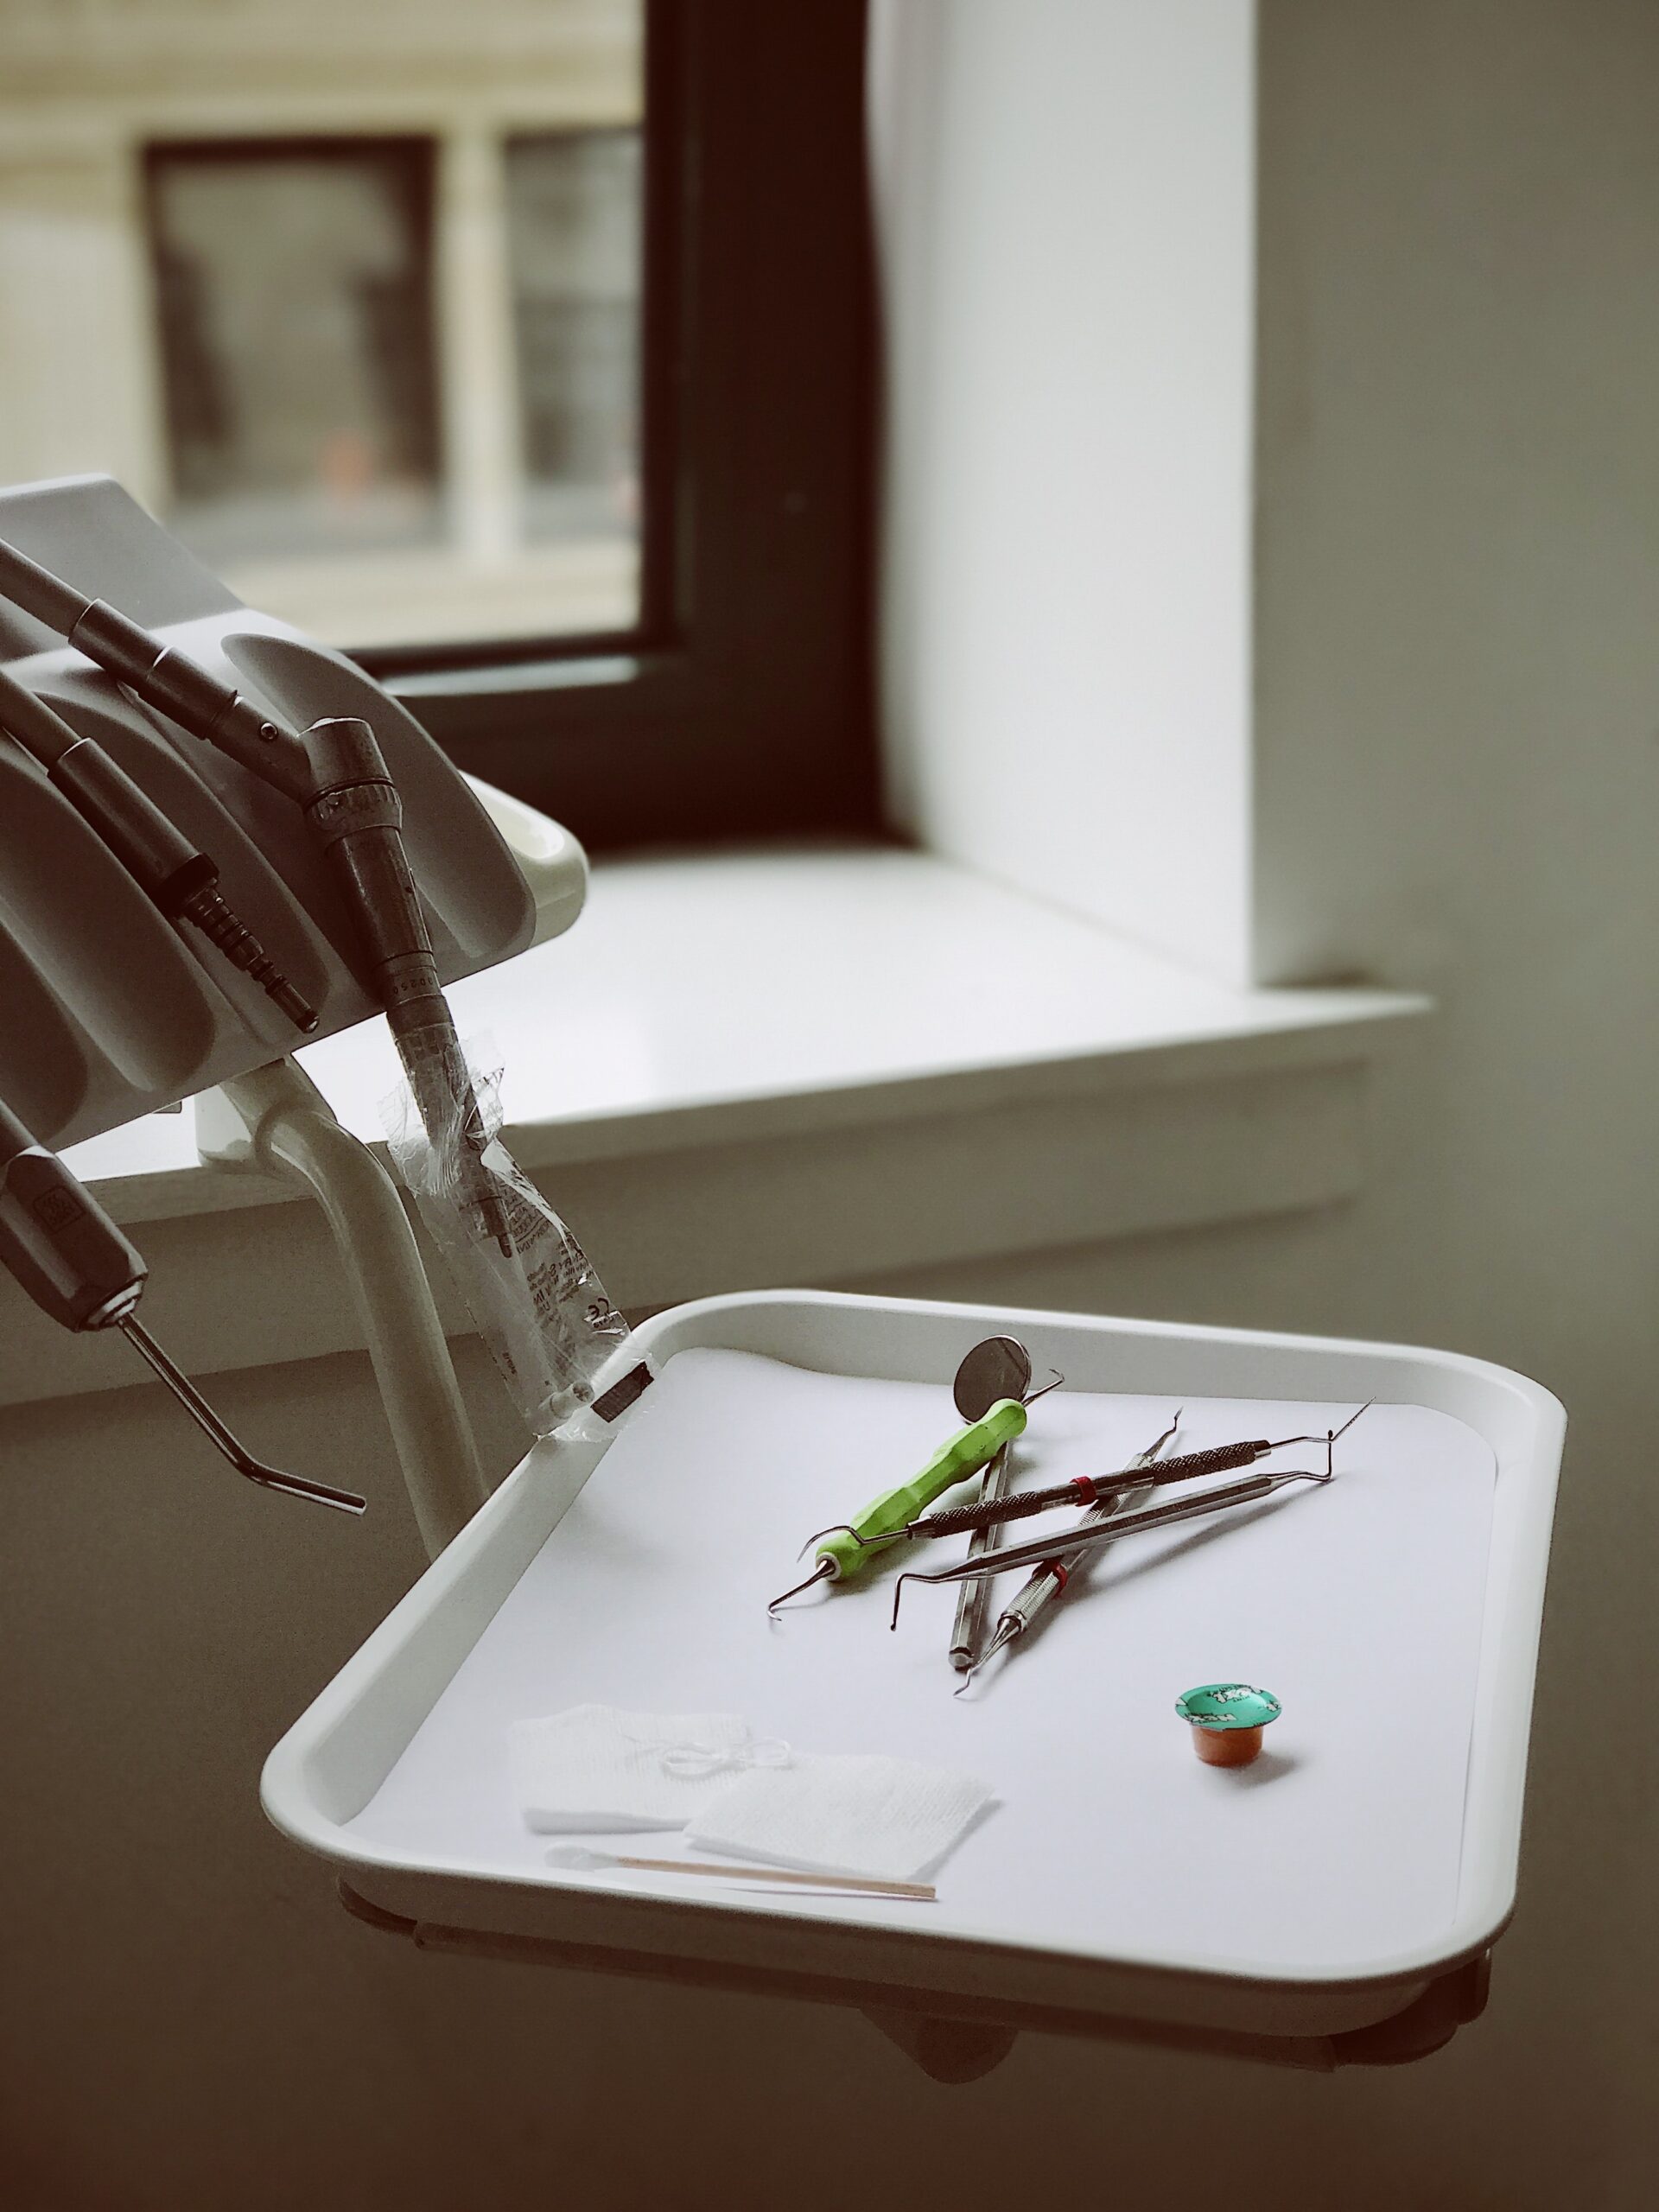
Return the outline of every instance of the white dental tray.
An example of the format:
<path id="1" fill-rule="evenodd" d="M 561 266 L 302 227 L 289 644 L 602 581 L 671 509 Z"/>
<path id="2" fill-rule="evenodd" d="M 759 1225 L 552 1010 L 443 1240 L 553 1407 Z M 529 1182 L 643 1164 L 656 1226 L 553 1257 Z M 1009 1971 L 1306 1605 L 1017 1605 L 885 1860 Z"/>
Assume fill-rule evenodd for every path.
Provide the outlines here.
<path id="1" fill-rule="evenodd" d="M 1534 1671 L 1564 1415 L 1549 1393 L 1511 1372 L 1441 1351 L 800 1292 L 712 1299 L 658 1315 L 631 1342 L 657 1378 L 602 1442 L 538 1445 L 270 1754 L 262 1787 L 271 1820 L 338 1868 L 355 1904 L 452 1941 L 536 1942 L 588 1965 L 756 1974 L 821 1993 L 837 1983 L 991 2018 L 1135 2022 L 1261 2037 L 1335 2037 L 1395 2018 L 1500 1933 L 1514 1900 Z M 520 1819 L 508 1780 L 508 1724 L 588 1700 L 662 1712 L 734 1711 L 803 1751 L 893 1752 L 978 1774 L 999 1802 L 939 1868 L 936 1904 L 840 1899 L 645 1873 L 555 1870 Z M 1287 1488 L 1259 1507 L 1128 1539 L 1098 1555 L 1034 1633 L 958 1699 L 946 1659 L 956 1588 L 908 1585 L 896 1634 L 887 1624 L 898 1567 L 940 1565 L 958 1546 L 916 1547 L 855 1586 L 817 1589 L 769 1621 L 766 1600 L 799 1578 L 802 1539 L 911 1472 L 956 1426 L 950 1380 L 973 1342 L 1006 1331 L 1067 1384 L 1034 1407 L 1014 1465 L 1018 1486 L 1122 1465 L 1183 1408 L 1179 1448 L 1333 1427 L 1365 1399 L 1377 1402 L 1337 1447 L 1336 1482 Z M 1221 1678 L 1271 1688 L 1285 1707 L 1255 1765 L 1231 1772 L 1201 1765 L 1173 1707 L 1181 1690 Z M 692 1857 L 677 1835 L 619 1837 L 618 1850 Z M 1296 1446 L 1265 1466 L 1322 1465 L 1323 1446 Z"/>

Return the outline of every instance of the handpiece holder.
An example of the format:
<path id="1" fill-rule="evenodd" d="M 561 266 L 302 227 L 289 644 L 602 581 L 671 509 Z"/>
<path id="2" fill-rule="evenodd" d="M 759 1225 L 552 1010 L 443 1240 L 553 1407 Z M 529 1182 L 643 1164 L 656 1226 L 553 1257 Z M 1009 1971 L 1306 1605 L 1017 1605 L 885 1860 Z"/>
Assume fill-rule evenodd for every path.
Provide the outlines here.
<path id="1" fill-rule="evenodd" d="M 33 758 L 0 739 L 0 1092 L 44 1142 L 61 1147 L 266 1065 L 304 1040 L 261 986 L 164 914 Z M 585 862 L 573 839 L 541 866 L 538 893 L 497 826 L 493 808 L 397 702 L 351 661 L 240 602 L 110 479 L 89 477 L 0 492 L 0 536 L 88 596 L 106 601 L 293 729 L 327 717 L 359 717 L 370 724 L 401 796 L 404 840 L 443 984 L 503 961 L 575 918 L 585 884 Z M 299 804 L 154 709 L 41 624 L 0 603 L 0 664 L 80 735 L 94 740 L 191 842 L 217 861 L 225 897 L 319 1018 L 314 1038 L 327 1036 L 380 1011 L 337 879 Z"/>
<path id="2" fill-rule="evenodd" d="M 423 1541 L 435 1555 L 477 1508 L 486 1490 L 427 1280 L 400 1197 L 375 1154 L 340 1127 L 320 1092 L 284 1056 L 302 1040 L 281 1003 L 162 906 L 30 753 L 0 732 L 0 1092 L 46 1145 L 62 1147 L 197 1094 L 204 1160 L 301 1180 L 324 1206 L 356 1300 Z M 461 774 L 402 706 L 346 658 L 244 605 L 108 478 L 86 477 L 0 491 L 0 537 L 88 599 L 106 602 L 152 635 L 166 666 L 170 646 L 293 730 L 338 717 L 367 723 L 395 782 L 404 846 L 441 982 L 448 985 L 558 933 L 576 918 L 586 894 L 586 858 L 558 825 Z M 226 898 L 318 1017 L 305 1040 L 327 1036 L 381 1011 L 372 964 L 326 850 L 296 798 L 152 707 L 50 628 L 0 599 L 0 668 L 112 760 L 189 847 L 212 856 Z"/>

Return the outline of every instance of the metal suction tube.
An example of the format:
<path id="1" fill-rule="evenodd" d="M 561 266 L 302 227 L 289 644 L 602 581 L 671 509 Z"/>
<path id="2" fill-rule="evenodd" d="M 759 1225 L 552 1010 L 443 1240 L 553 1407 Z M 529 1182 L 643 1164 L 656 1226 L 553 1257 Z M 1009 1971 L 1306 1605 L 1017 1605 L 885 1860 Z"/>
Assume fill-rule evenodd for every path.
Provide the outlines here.
<path id="1" fill-rule="evenodd" d="M 129 1314 L 113 1324 L 127 1338 L 231 1465 L 247 1479 L 270 1489 L 318 1502 L 353 1515 L 363 1514 L 367 1503 L 364 1497 L 302 1478 L 257 1461 L 247 1452 L 187 1377 L 134 1315 Z"/>

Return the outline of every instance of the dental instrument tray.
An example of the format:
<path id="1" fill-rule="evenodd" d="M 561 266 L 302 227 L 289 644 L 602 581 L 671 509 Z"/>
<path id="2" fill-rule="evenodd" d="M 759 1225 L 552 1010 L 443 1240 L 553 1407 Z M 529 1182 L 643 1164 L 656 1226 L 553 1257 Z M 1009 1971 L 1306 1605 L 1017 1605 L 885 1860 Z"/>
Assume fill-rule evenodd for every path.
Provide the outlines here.
<path id="1" fill-rule="evenodd" d="M 67 1146 L 252 1070 L 378 1012 L 339 884 L 298 806 L 109 672 L 42 621 L 0 597 L 0 1093 L 43 1143 Z M 402 705 L 346 658 L 245 607 L 110 478 L 86 477 L 0 491 L 0 542 L 50 572 L 71 607 L 81 594 L 143 625 L 162 696 L 176 693 L 181 713 L 215 685 L 238 690 L 257 714 L 305 724 L 353 716 L 370 724 L 401 798 L 403 836 L 440 980 L 448 984 L 567 927 L 582 906 L 586 863 L 573 837 L 550 855 L 516 857 L 497 824 L 522 810 L 460 774 Z M 181 885 L 179 913 L 165 910 L 71 802 L 83 783 L 48 772 L 25 742 L 31 722 L 43 753 L 76 740 L 103 787 L 123 778 L 157 851 L 211 855 L 219 886 Z"/>
<path id="2" fill-rule="evenodd" d="M 334 1867 L 351 1909 L 427 1945 L 800 1995 L 963 2022 L 1155 2037 L 1313 2063 L 1421 2055 L 1480 2008 L 1484 1961 L 1514 1905 L 1533 1681 L 1564 1416 L 1550 1394 L 1518 1375 L 1455 1354 L 1385 1345 L 804 1292 L 714 1298 L 658 1314 L 635 1332 L 617 1374 L 646 1360 L 654 1379 L 611 1429 L 540 1442 L 271 1752 L 262 1786 L 270 1818 Z M 588 1700 L 648 1710 L 730 1711 L 807 1751 L 888 1752 L 979 1776 L 997 1802 L 938 1870 L 937 1903 L 849 1897 L 548 1865 L 548 1840 L 524 1826 L 509 1781 L 509 1726 Z M 960 1699 L 945 1656 L 955 1590 L 914 1586 L 889 1633 L 893 1579 L 918 1548 L 902 1545 L 849 1588 L 817 1587 L 772 1619 L 766 1610 L 803 1537 L 928 1455 L 950 1425 L 950 1378 L 964 1351 L 1003 1329 L 1066 1376 L 1012 1450 L 1020 1488 L 1122 1465 L 1181 1409 L 1181 1446 L 1325 1432 L 1376 1402 L 1337 1446 L 1333 1482 L 1287 1490 L 1244 1513 L 1134 1536 L 1096 1557 L 1012 1665 L 989 1669 Z M 1196 1681 L 1269 1682 L 1284 1707 L 1267 1752 L 1236 1771 L 1195 1760 L 1175 1700 Z M 677 1835 L 646 1848 L 686 1856 Z"/>

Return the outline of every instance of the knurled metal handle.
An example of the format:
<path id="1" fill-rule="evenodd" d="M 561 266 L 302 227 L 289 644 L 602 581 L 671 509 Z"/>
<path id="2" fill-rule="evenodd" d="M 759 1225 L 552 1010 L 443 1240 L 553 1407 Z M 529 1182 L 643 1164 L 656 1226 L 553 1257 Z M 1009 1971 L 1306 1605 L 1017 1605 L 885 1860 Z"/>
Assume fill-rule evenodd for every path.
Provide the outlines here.
<path id="1" fill-rule="evenodd" d="M 1096 1497 L 1151 1484 L 1160 1485 L 1254 1464 L 1272 1448 L 1266 1440 L 1258 1440 L 1219 1446 L 1157 1463 L 1155 1472 L 1129 1468 L 1112 1474 L 1009 1496 L 994 1503 L 973 1502 L 929 1514 L 918 1530 L 930 1537 L 944 1537 L 1029 1517 L 1070 1503 L 1088 1503 Z"/>

